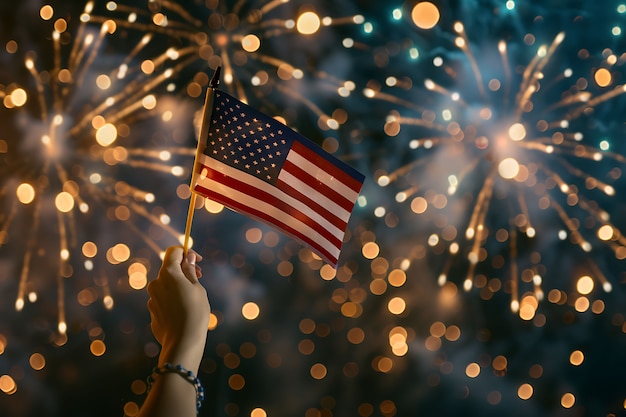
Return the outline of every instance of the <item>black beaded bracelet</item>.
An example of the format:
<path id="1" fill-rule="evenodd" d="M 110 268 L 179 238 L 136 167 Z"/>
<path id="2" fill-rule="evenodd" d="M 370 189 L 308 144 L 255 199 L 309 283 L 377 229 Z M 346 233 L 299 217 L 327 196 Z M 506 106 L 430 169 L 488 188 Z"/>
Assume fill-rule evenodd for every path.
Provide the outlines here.
<path id="1" fill-rule="evenodd" d="M 180 365 L 173 365 L 169 363 L 165 363 L 163 367 L 155 367 L 151 375 L 147 379 L 147 392 L 149 392 L 156 378 L 160 375 L 166 373 L 175 373 L 180 375 L 193 385 L 196 391 L 196 408 L 198 412 L 204 399 L 204 389 L 199 379 L 194 375 L 192 371 L 186 369 Z"/>

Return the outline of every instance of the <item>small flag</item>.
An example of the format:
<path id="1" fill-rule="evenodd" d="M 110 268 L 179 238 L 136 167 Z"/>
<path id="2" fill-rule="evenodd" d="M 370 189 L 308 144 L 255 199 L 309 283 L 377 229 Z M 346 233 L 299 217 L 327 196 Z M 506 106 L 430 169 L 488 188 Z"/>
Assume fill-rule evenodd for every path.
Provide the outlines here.
<path id="1" fill-rule="evenodd" d="M 192 189 L 198 194 L 222 204 L 236 211 L 266 223 L 306 245 L 332 266 L 336 267 L 345 231 L 353 208 L 364 180 L 363 175 L 303 136 L 274 119 L 250 107 L 220 90 L 215 90 L 206 147 L 197 157 L 195 179 L 192 183 Z"/>

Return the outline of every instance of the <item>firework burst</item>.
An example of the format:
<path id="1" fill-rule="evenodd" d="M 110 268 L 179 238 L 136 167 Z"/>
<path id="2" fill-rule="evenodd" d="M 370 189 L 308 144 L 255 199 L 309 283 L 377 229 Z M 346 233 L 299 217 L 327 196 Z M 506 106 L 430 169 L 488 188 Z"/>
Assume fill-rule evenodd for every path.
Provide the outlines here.
<path id="1" fill-rule="evenodd" d="M 204 2 L 199 5 L 172 1 L 150 0 L 146 10 L 119 2 L 109 2 L 107 6 L 110 17 L 92 17 L 94 21 L 112 19 L 121 27 L 134 31 L 142 31 L 162 38 L 180 60 L 186 62 L 186 93 L 192 97 L 199 97 L 208 83 L 207 69 L 223 68 L 223 87 L 244 102 L 249 102 L 269 114 L 279 116 L 289 123 L 297 121 L 297 107 L 305 107 L 317 117 L 316 129 L 336 130 L 347 120 L 347 112 L 339 107 L 341 100 L 351 95 L 355 87 L 355 82 L 344 79 L 352 64 L 346 55 L 336 51 L 364 47 L 354 38 L 372 29 L 361 14 L 355 13 L 333 18 L 311 5 L 290 0 L 229 2 L 216 0 Z M 329 46 L 339 41 L 342 47 Z M 328 104 L 320 107 L 321 98 Z M 332 50 L 333 54 L 325 54 L 325 50 Z M 334 103 L 336 108 L 328 110 Z"/>
<path id="2" fill-rule="evenodd" d="M 384 125 L 386 136 L 394 138 L 392 143 L 386 142 L 401 159 L 396 167 L 379 170 L 376 180 L 381 187 L 396 187 L 395 201 L 409 205 L 411 213 L 430 220 L 440 230 L 431 232 L 426 244 L 434 253 L 448 253 L 439 278 L 439 285 L 446 285 L 450 277 L 459 275 L 458 265 L 465 264 L 464 290 L 479 286 L 485 299 L 503 287 L 511 296 L 511 309 L 527 320 L 533 319 L 540 300 L 544 298 L 543 277 L 549 264 L 558 261 L 562 241 L 578 247 L 575 283 L 567 282 L 560 288 L 576 288 L 569 301 L 564 291 L 555 289 L 548 293 L 548 299 L 555 303 L 571 302 L 578 311 L 603 307 L 590 304 L 588 297 L 596 284 L 610 292 L 613 284 L 605 276 L 598 254 L 608 247 L 618 261 L 626 258 L 626 238 L 605 207 L 614 199 L 626 157 L 618 152 L 612 139 L 620 129 L 620 123 L 602 116 L 622 99 L 626 87 L 622 84 L 624 59 L 606 48 L 596 56 L 582 47 L 576 54 L 582 64 L 568 67 L 553 58 L 567 37 L 561 32 L 543 46 L 531 33 L 524 35 L 522 46 L 502 41 L 495 45 L 472 45 L 461 22 L 453 24 L 452 46 L 433 49 L 432 68 L 419 67 L 430 75 L 422 79 L 396 74 L 387 76 L 384 87 L 372 81 L 365 91 L 365 96 L 394 105 Z M 510 278 L 502 285 L 486 277 L 489 267 Z M 414 23 L 422 29 L 429 23 L 422 12 Z M 417 48 L 411 45 L 408 54 L 417 59 Z M 577 74 L 580 66 L 587 67 L 588 73 Z M 437 9 L 432 6 L 435 24 L 439 16 Z M 379 215 L 386 211 L 380 206 Z"/>
<path id="3" fill-rule="evenodd" d="M 64 341 L 67 327 L 65 308 L 67 278 L 75 277 L 85 288 L 76 288 L 78 304 L 87 305 L 99 300 L 110 310 L 114 302 L 108 278 L 98 271 L 108 265 L 128 264 L 128 286 L 139 290 L 145 285 L 150 256 L 160 255 L 164 246 L 178 242 L 181 234 L 170 224 L 173 196 L 162 197 L 154 187 L 156 178 L 174 183 L 170 189 L 174 190 L 188 175 L 193 156 L 193 146 L 183 146 L 191 133 L 178 125 L 184 108 L 166 93 L 174 89 L 169 80 L 178 69 L 167 53 L 152 59 L 161 69 L 137 63 L 137 58 L 150 43 L 150 37 L 142 38 L 129 55 L 114 56 L 105 54 L 107 40 L 115 30 L 115 22 L 103 22 L 99 27 L 89 22 L 93 5 L 88 3 L 72 36 L 69 26 L 75 22 L 65 18 L 55 18 L 55 10 L 50 6 L 41 7 L 40 14 L 43 20 L 53 22 L 50 57 L 45 48 L 24 52 L 23 61 L 27 75 L 23 84 L 11 83 L 1 86 L 2 121 L 8 127 L 0 141 L 0 171 L 3 181 L 0 191 L 0 237 L 4 285 L 14 278 L 18 281 L 15 309 L 22 310 L 27 302 L 36 302 L 41 294 L 49 293 L 50 276 L 56 276 L 59 340 Z M 12 40 L 6 48 L 19 60 L 21 45 Z M 135 250 L 135 242 L 150 250 Z M 47 71 L 41 68 L 50 62 Z"/>

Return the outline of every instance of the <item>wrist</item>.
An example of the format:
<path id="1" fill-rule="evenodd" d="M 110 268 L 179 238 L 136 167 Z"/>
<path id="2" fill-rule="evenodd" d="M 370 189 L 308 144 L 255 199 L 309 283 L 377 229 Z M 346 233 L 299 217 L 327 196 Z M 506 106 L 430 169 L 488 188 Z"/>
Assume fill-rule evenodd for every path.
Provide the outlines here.
<path id="1" fill-rule="evenodd" d="M 166 363 L 170 363 L 175 365 L 179 365 L 197 374 L 204 352 L 204 344 L 197 344 L 180 344 L 168 346 L 164 345 L 159 355 L 158 365 L 162 366 Z"/>
<path id="2" fill-rule="evenodd" d="M 154 367 L 152 374 L 147 379 L 147 392 L 150 393 L 152 387 L 158 378 L 163 379 L 168 377 L 164 374 L 175 374 L 187 381 L 195 389 L 196 397 L 196 415 L 198 412 L 204 398 L 204 389 L 201 382 L 194 372 L 179 365 L 175 365 L 166 362 L 161 366 Z M 182 393 L 180 385 L 176 383 L 178 393 Z M 174 381 L 171 381 L 167 384 L 174 388 Z M 163 393 L 163 385 L 161 385 L 161 393 Z"/>

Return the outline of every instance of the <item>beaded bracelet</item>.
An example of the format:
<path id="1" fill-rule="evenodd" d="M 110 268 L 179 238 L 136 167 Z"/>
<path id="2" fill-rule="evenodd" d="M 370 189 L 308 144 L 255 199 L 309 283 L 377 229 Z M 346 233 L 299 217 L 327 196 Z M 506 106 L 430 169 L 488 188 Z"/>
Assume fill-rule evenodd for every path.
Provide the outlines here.
<path id="1" fill-rule="evenodd" d="M 179 364 L 175 366 L 169 363 L 165 363 L 163 367 L 155 367 L 151 375 L 147 379 L 147 392 L 149 392 L 156 378 L 160 375 L 166 373 L 175 373 L 180 375 L 193 385 L 196 391 L 196 409 L 199 410 L 204 399 L 204 389 L 199 379 L 194 375 L 192 371 L 186 369 Z"/>

